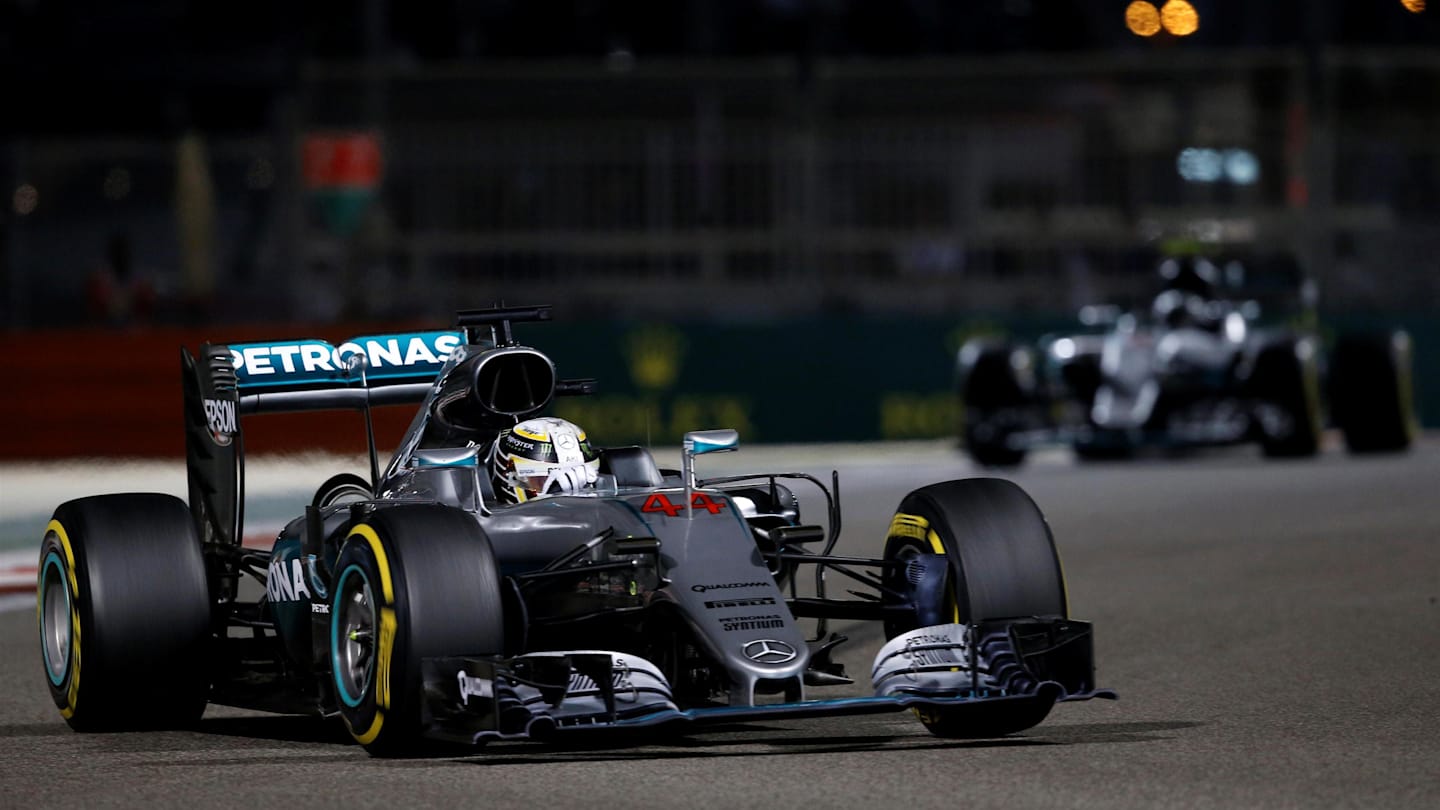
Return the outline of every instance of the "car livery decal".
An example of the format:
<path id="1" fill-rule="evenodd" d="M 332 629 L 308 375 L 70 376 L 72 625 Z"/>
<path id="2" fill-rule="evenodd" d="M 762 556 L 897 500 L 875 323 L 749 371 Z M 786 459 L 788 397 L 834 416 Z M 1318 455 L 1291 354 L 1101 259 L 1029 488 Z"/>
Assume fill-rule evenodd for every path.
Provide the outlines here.
<path id="1" fill-rule="evenodd" d="M 208 429 L 212 441 L 218 446 L 228 446 L 237 431 L 236 414 L 236 404 L 233 400 L 205 398 L 203 402 L 203 408 L 206 415 Z"/>
<path id="2" fill-rule="evenodd" d="M 672 500 L 663 492 L 655 492 L 649 496 L 641 507 L 641 511 L 648 513 L 661 512 L 670 517 L 677 517 L 685 508 L 685 503 L 683 497 L 679 498 L 678 503 Z M 695 491 L 692 496 L 690 505 L 693 510 L 703 510 L 712 515 L 717 514 L 726 508 L 727 502 L 724 498 L 717 499 L 702 491 Z"/>
<path id="3" fill-rule="evenodd" d="M 368 380 L 425 379 L 434 377 L 455 348 L 464 342 L 463 333 L 454 331 L 436 331 L 356 337 L 337 346 L 318 339 L 308 339 L 274 342 L 237 344 L 229 346 L 239 388 L 327 384 L 349 384 L 359 379 L 359 372 L 351 369 L 350 364 L 358 357 L 364 359 L 364 375 Z"/>

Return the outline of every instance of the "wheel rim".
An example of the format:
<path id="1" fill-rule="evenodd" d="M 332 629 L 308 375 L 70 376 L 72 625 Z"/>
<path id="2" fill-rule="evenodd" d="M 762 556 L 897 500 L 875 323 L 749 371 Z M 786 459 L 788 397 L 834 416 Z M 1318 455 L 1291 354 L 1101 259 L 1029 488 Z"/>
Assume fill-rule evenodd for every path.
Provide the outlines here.
<path id="1" fill-rule="evenodd" d="M 44 661 L 49 679 L 53 686 L 60 687 L 68 674 L 71 651 L 72 629 L 71 625 L 72 617 L 71 598 L 63 563 L 58 554 L 53 551 L 47 555 L 43 567 L 40 587 L 41 609 L 41 637 Z"/>
<path id="2" fill-rule="evenodd" d="M 342 575 L 333 607 L 332 640 L 333 671 L 341 700 L 351 708 L 359 706 L 369 687 L 374 672 L 376 619 L 373 596 L 368 578 L 360 568 L 351 565 Z"/>

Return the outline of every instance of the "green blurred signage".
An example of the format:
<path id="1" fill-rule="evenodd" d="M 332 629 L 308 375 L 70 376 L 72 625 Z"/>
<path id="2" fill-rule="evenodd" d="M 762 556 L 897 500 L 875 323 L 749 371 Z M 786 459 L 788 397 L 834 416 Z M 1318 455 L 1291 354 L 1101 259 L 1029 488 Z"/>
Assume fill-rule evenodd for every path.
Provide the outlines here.
<path id="1" fill-rule="evenodd" d="M 954 319 L 857 320 L 821 319 L 783 324 L 568 323 L 563 320 L 517 328 L 517 339 L 546 351 L 556 362 L 561 377 L 597 377 L 600 391 L 592 396 L 559 398 L 553 412 L 583 425 L 601 444 L 676 444 L 689 429 L 736 428 L 746 442 L 833 442 L 945 438 L 956 436 L 961 413 L 954 393 L 956 352 L 966 339 L 979 334 L 1006 335 L 1027 343 L 1048 332 L 1075 330 L 1075 320 L 1058 317 L 1021 320 L 971 315 Z M 1327 320 L 1327 336 L 1350 329 L 1384 326 L 1407 328 L 1415 341 L 1417 397 L 1422 419 L 1433 424 L 1440 377 L 1428 370 L 1440 364 L 1440 324 L 1420 316 L 1376 322 L 1364 319 Z"/>

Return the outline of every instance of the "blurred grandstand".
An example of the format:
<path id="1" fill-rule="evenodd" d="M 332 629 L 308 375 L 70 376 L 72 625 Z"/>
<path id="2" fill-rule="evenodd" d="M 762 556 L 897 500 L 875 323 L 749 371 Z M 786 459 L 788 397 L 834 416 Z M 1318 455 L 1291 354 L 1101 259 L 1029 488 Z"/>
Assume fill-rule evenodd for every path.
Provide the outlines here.
<path id="1" fill-rule="evenodd" d="M 11 0 L 0 5 L 0 66 L 10 78 L 0 177 L 7 191 L 0 227 L 4 326 L 16 328 L 141 320 L 163 323 L 431 318 L 461 303 L 547 299 L 569 316 L 762 320 L 844 314 L 1054 313 L 1123 295 L 1149 280 L 1160 237 L 1177 235 L 1216 246 L 1292 254 L 1317 277 L 1324 307 L 1389 311 L 1440 300 L 1440 24 L 1422 2 L 1298 3 L 1193 2 L 1200 26 L 1192 36 L 1139 36 L 1126 29 L 1125 2 L 778 0 L 560 4 L 428 2 L 251 3 L 219 11 L 213 4 L 108 2 L 62 11 L 52 3 Z"/>

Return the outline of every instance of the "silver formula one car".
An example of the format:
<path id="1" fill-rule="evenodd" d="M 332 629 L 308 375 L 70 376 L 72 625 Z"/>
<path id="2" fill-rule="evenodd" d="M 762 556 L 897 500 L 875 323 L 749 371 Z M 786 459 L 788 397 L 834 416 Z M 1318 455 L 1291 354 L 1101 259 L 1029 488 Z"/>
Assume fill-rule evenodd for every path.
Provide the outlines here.
<path id="1" fill-rule="evenodd" d="M 992 338 L 975 338 L 964 344 L 957 358 L 957 393 L 965 416 L 959 439 L 976 463 L 992 466 L 1019 465 L 1032 447 L 1068 442 L 1081 459 L 1124 457 L 1142 448 L 1186 448 L 1256 443 L 1267 457 L 1306 457 L 1319 453 L 1327 408 L 1350 453 L 1400 452 L 1411 446 L 1418 427 L 1413 404 L 1411 341 L 1401 330 L 1341 334 L 1327 355 L 1315 331 L 1260 322 L 1261 302 L 1239 288 L 1220 284 L 1218 266 L 1204 258 L 1163 262 L 1162 273 L 1169 280 L 1146 310 L 1123 313 L 1113 306 L 1085 307 L 1080 315 L 1090 330 L 1043 337 L 1034 347 Z"/>
<path id="2" fill-rule="evenodd" d="M 1041 723 L 1057 701 L 1114 696 L 1094 684 L 1091 627 L 1069 618 L 1063 576 L 1047 524 L 1032 500 L 1012 482 L 985 478 L 942 482 L 914 490 L 901 501 L 876 558 L 834 555 L 841 524 L 837 485 L 798 472 L 699 478 L 695 459 L 738 446 L 732 429 L 687 433 L 679 469 L 661 469 L 644 447 L 600 448 L 595 479 L 570 492 L 510 502 L 497 496 L 486 462 L 497 437 L 545 410 L 556 395 L 589 393 L 593 380 L 560 380 L 548 356 L 514 341 L 512 323 L 549 319 L 548 307 L 462 311 L 454 331 L 371 336 L 334 346 L 316 340 L 204 346 L 197 357 L 183 352 L 189 503 L 160 494 L 104 495 L 62 503 L 45 532 L 40 555 L 39 621 L 46 678 L 60 714 L 77 730 L 175 726 L 196 721 L 208 703 L 341 718 L 371 754 L 405 754 L 436 740 L 469 744 L 764 719 L 913 710 L 930 732 L 947 737 L 992 737 Z M 240 415 L 419 402 L 421 406 L 395 455 L 381 470 L 371 441 L 371 481 L 346 473 L 333 477 L 265 551 L 242 546 L 244 473 Z M 876 622 L 886 637 L 861 690 L 832 655 L 845 638 L 826 629 L 833 620 Z M 793 487 L 815 488 L 824 496 L 823 526 L 803 521 Z M 850 597 L 833 598 L 827 587 L 838 579 Z"/>

